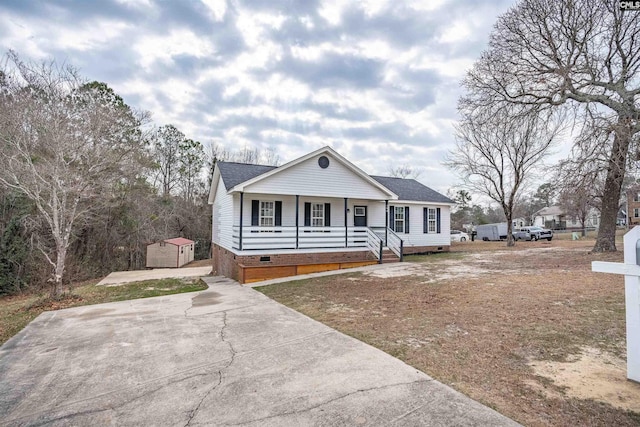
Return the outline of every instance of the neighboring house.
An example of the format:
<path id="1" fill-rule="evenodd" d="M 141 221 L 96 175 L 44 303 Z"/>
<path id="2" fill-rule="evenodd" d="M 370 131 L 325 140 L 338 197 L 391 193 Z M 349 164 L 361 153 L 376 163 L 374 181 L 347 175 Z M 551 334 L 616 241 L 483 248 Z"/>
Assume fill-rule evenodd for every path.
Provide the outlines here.
<path id="1" fill-rule="evenodd" d="M 151 244 L 147 246 L 147 251 L 146 268 L 178 268 L 194 260 L 194 241 L 184 238 L 172 238 Z"/>
<path id="2" fill-rule="evenodd" d="M 533 225 L 547 228 L 555 230 L 574 229 L 581 229 L 583 225 L 580 221 L 579 218 L 567 215 L 562 207 L 556 205 L 554 206 L 546 207 L 537 212 L 534 217 Z M 591 208 L 586 218 L 585 225 L 584 223 L 585 228 L 598 228 L 600 221 L 600 214 L 597 209 Z"/>
<path id="3" fill-rule="evenodd" d="M 368 175 L 328 146 L 279 167 L 222 162 L 216 163 L 209 198 L 213 213 L 212 228 L 212 252 L 214 272 L 237 280 L 242 283 L 319 271 L 351 267 L 387 261 L 399 261 L 405 254 L 448 251 L 450 244 L 450 208 L 455 202 L 412 179 L 403 179 Z"/>
<path id="4" fill-rule="evenodd" d="M 617 218 L 616 225 L 621 226 L 626 226 L 628 222 L 627 221 L 627 212 L 624 210 L 626 209 L 620 209 L 618 213 Z"/>
<path id="5" fill-rule="evenodd" d="M 514 228 L 518 228 L 522 227 L 527 226 L 527 222 L 525 218 L 520 217 L 512 220 L 512 225 Z"/>
<path id="6" fill-rule="evenodd" d="M 627 213 L 628 223 L 629 229 L 637 225 L 640 225 L 640 187 L 636 186 L 629 189 L 626 194 L 627 202 Z"/>

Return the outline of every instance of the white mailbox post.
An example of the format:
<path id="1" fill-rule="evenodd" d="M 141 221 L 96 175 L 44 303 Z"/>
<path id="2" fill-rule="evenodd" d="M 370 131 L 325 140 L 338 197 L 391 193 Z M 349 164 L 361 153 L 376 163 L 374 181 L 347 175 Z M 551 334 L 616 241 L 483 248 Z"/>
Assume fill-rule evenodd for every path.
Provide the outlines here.
<path id="1" fill-rule="evenodd" d="M 592 261 L 592 271 L 606 273 L 621 274 L 625 275 L 626 332 L 627 356 L 627 378 L 640 383 L 640 226 L 636 226 L 624 235 L 624 264 L 619 263 Z"/>

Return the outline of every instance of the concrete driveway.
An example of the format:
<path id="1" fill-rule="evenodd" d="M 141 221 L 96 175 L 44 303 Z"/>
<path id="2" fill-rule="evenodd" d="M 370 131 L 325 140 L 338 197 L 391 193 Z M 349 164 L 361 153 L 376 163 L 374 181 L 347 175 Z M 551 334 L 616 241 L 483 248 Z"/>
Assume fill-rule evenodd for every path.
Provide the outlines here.
<path id="1" fill-rule="evenodd" d="M 196 277 L 208 275 L 212 269 L 211 265 L 206 267 L 166 268 L 113 272 L 96 284 L 99 285 L 115 285 L 140 281 L 169 278 L 175 278 Z"/>
<path id="2" fill-rule="evenodd" d="M 228 279 L 208 277 L 209 291 L 82 307 L 44 313 L 0 348 L 0 424 L 7 425 L 237 425 L 260 426 L 307 425 L 337 426 L 348 425 L 450 425 L 460 426 L 517 425 L 512 421 L 445 386 L 393 357 L 304 316 Z"/>

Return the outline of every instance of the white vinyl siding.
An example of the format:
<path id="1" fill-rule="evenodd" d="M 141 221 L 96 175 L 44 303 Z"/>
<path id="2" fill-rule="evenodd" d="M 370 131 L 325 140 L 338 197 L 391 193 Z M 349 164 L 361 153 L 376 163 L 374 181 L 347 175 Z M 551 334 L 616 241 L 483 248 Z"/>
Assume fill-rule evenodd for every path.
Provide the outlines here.
<path id="1" fill-rule="evenodd" d="M 405 247 L 414 246 L 450 246 L 450 207 L 447 205 L 437 205 L 421 204 L 413 202 L 406 202 L 398 201 L 399 206 L 391 203 L 394 207 L 394 211 L 400 207 L 409 206 L 409 233 L 396 233 L 403 239 Z M 440 208 L 441 212 L 440 219 L 440 233 L 434 232 L 424 233 L 424 207 L 432 209 Z"/>
<path id="2" fill-rule="evenodd" d="M 330 165 L 325 169 L 320 168 L 318 164 L 319 155 L 311 158 L 299 164 L 283 170 L 268 177 L 244 188 L 245 193 L 254 193 L 292 195 L 296 194 L 320 197 L 333 197 L 381 200 L 389 199 L 388 195 L 371 183 L 356 174 L 336 159 L 326 154 L 321 154 L 329 157 Z"/>
<path id="3" fill-rule="evenodd" d="M 234 213 L 237 203 L 234 203 L 234 198 L 226 192 L 222 179 L 219 179 L 216 191 L 215 200 L 212 206 L 212 242 L 226 248 L 232 248 L 232 226 L 234 223 Z"/>

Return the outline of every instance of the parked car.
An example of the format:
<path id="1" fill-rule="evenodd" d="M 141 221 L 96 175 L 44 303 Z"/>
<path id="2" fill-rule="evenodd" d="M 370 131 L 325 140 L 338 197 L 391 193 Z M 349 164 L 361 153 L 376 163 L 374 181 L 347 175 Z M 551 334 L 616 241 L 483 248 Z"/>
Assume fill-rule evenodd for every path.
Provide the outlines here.
<path id="1" fill-rule="evenodd" d="M 545 239 L 551 241 L 553 237 L 553 231 L 549 229 L 544 228 L 537 226 L 527 226 L 520 229 L 525 230 L 531 235 L 531 240 L 536 240 Z"/>
<path id="2" fill-rule="evenodd" d="M 469 240 L 470 238 L 468 234 L 459 230 L 451 230 L 450 234 L 451 236 L 451 241 L 460 242 L 464 242 Z"/>
<path id="3" fill-rule="evenodd" d="M 513 236 L 515 240 L 522 240 L 531 241 L 533 238 L 529 231 L 526 227 L 524 228 L 520 227 L 522 228 L 514 228 L 512 232 Z"/>

